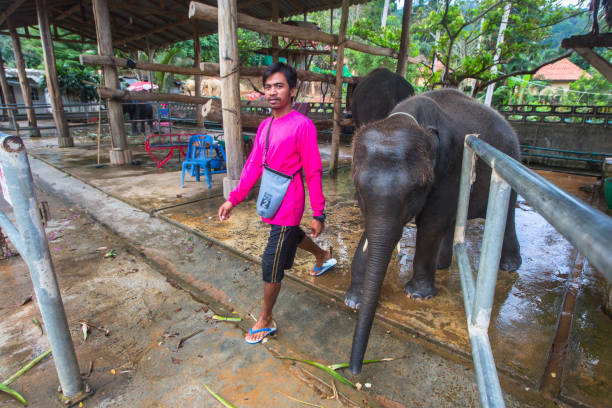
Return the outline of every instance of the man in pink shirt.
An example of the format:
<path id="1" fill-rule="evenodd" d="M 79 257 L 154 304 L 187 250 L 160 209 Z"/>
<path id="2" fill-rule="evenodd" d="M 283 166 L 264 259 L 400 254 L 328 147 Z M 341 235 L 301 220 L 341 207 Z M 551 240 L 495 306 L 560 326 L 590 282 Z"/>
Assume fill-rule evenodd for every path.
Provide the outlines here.
<path id="1" fill-rule="evenodd" d="M 259 125 L 253 149 L 242 171 L 239 183 L 228 199 L 218 210 L 218 218 L 222 221 L 230 217 L 232 209 L 244 199 L 260 177 L 265 157 L 268 167 L 288 175 L 294 175 L 279 210 L 272 218 L 261 218 L 265 222 L 271 225 L 270 237 L 262 258 L 262 265 L 264 284 L 264 295 L 262 311 L 257 321 L 245 338 L 246 342 L 252 344 L 261 342 L 265 336 L 276 331 L 272 316 L 272 310 L 281 287 L 281 281 L 284 276 L 284 270 L 292 267 L 297 247 L 312 253 L 316 259 L 315 266 L 310 275 L 318 276 L 337 264 L 330 251 L 323 250 L 309 238 L 299 226 L 304 210 L 305 193 L 302 177 L 302 168 L 307 183 L 313 216 L 311 223 L 311 237 L 316 238 L 324 229 L 325 216 L 324 211 L 325 201 L 322 191 L 321 175 L 322 169 L 320 154 L 318 149 L 316 129 L 312 121 L 292 108 L 292 99 L 296 92 L 297 72 L 293 68 L 282 63 L 274 63 L 265 70 L 263 77 L 265 96 L 272 109 L 272 117 L 266 119 Z M 266 154 L 266 137 L 269 133 L 269 143 Z"/>

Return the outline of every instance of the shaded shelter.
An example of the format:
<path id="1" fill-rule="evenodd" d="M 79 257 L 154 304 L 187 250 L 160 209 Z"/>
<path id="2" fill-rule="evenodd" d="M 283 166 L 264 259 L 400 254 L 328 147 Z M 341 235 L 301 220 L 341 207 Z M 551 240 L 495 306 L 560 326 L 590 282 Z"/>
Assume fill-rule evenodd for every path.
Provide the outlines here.
<path id="1" fill-rule="evenodd" d="M 191 69 L 158 64 L 126 61 L 114 58 L 114 48 L 126 51 L 145 50 L 150 55 L 156 49 L 178 42 L 220 32 L 224 32 L 216 6 L 224 7 L 229 4 L 234 23 L 228 32 L 235 37 L 238 26 L 266 34 L 272 35 L 272 54 L 276 60 L 280 52 L 278 36 L 323 42 L 337 47 L 336 88 L 344 82 L 353 82 L 357 80 L 342 77 L 344 47 L 372 54 L 399 58 L 398 70 L 405 75 L 405 63 L 412 62 L 407 54 L 409 11 L 404 19 L 404 33 L 399 54 L 395 50 L 363 44 L 346 38 L 346 21 L 349 5 L 368 2 L 364 0 L 310 0 L 302 2 L 273 0 L 209 1 L 198 3 L 181 0 L 164 1 L 144 0 L 121 2 L 114 0 L 82 0 L 78 2 L 63 0 L 0 0 L 0 34 L 7 34 L 6 27 L 25 28 L 25 33 L 10 30 L 18 41 L 21 37 L 31 38 L 28 28 L 40 24 L 40 18 L 46 18 L 52 30 L 39 29 L 42 42 L 47 45 L 45 55 L 52 56 L 52 41 L 76 41 L 70 34 L 77 34 L 82 42 L 98 42 L 98 56 L 83 55 L 80 60 L 83 64 L 103 66 L 105 86 L 99 91 L 102 97 L 107 98 L 108 116 L 111 129 L 112 148 L 110 155 L 112 164 L 125 164 L 131 162 L 124 129 L 121 100 L 132 99 L 135 94 L 120 91 L 117 79 L 117 66 L 194 75 L 197 83 L 199 75 L 219 75 L 223 70 L 224 58 L 220 65 L 199 62 L 199 41 L 194 41 L 195 64 Z M 314 11 L 332 9 L 342 7 L 342 24 L 338 34 L 331 33 L 277 23 L 281 19 Z M 240 120 L 224 120 L 228 158 L 228 175 L 237 177 L 243 164 Z M 335 172 L 337 163 L 341 115 L 339 93 L 335 102 L 330 171 Z M 236 56 L 231 77 L 237 81 L 239 76 L 260 76 L 262 69 L 249 70 L 236 66 L 238 62 Z M 154 93 L 139 95 L 140 100 L 158 100 L 177 101 L 182 95 Z M 66 138 L 62 131 L 65 120 L 62 107 L 54 106 L 56 125 L 61 138 Z M 325 75 L 301 71 L 299 79 L 328 80 Z M 239 113 L 240 101 L 238 92 L 232 97 L 226 96 L 223 103 L 232 103 Z M 201 111 L 201 105 L 208 100 L 197 94 L 189 102 L 198 104 L 197 111 Z M 206 19 L 199 14 L 207 6 L 209 15 Z M 70 33 L 59 36 L 57 32 L 58 27 Z M 54 68 L 47 67 L 52 81 Z M 405 9 L 410 10 L 411 1 L 407 1 Z M 203 122 L 199 113 L 198 124 Z M 237 50 L 237 43 L 231 40 Z"/>

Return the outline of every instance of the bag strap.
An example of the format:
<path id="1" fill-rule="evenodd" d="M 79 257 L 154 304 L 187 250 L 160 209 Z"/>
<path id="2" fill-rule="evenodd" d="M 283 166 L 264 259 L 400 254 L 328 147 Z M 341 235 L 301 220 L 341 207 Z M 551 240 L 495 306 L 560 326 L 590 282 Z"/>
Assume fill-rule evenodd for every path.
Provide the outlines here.
<path id="1" fill-rule="evenodd" d="M 272 115 L 270 122 L 267 133 L 266 140 L 266 144 L 264 160 L 264 165 L 267 166 L 267 154 L 269 146 L 269 140 L 271 125 L 273 121 L 274 117 Z"/>

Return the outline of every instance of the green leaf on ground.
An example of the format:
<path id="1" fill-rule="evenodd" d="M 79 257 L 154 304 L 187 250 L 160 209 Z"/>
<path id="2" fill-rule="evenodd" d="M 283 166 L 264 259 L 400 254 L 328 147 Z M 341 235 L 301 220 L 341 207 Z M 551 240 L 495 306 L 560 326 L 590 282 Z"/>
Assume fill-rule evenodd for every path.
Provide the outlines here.
<path id="1" fill-rule="evenodd" d="M 242 321 L 242 318 L 238 317 L 228 317 L 216 315 L 214 315 L 213 318 L 214 320 L 225 321 L 238 322 Z"/>
<path id="2" fill-rule="evenodd" d="M 9 385 L 22 375 L 41 361 L 50 354 L 51 354 L 51 350 L 48 350 L 37 357 L 30 362 L 2 383 L 3 384 L 7 386 Z"/>
<path id="3" fill-rule="evenodd" d="M 343 376 L 327 366 L 320 363 L 308 360 L 291 357 L 286 357 L 280 356 L 282 357 L 276 357 L 280 359 L 285 359 L 295 361 L 306 363 L 318 368 L 324 371 L 339 381 L 354 388 L 356 388 L 355 384 L 354 384 Z"/>
<path id="4" fill-rule="evenodd" d="M 0 391 L 8 394 L 12 396 L 24 405 L 27 405 L 27 401 L 16 391 L 1 383 L 0 384 Z"/>
<path id="5" fill-rule="evenodd" d="M 381 359 L 369 360 L 364 360 L 363 363 L 364 365 L 367 364 L 383 362 L 392 361 L 398 359 L 396 358 L 385 358 Z M 340 363 L 336 364 L 328 365 L 327 367 L 335 371 L 341 368 L 344 368 L 349 367 L 350 363 Z"/>
<path id="6" fill-rule="evenodd" d="M 202 382 L 208 392 L 223 405 L 228 408 L 235 408 L 235 407 L 224 399 L 219 395 L 212 390 L 206 383 Z"/>

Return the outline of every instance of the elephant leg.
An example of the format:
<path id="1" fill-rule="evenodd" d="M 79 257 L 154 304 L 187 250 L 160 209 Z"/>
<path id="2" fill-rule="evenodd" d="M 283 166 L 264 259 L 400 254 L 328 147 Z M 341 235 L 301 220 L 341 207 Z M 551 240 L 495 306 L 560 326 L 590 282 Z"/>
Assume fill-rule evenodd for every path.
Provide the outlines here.
<path id="1" fill-rule="evenodd" d="M 352 309 L 359 309 L 361 305 L 361 301 L 363 290 L 367 257 L 367 248 L 363 249 L 366 241 L 366 235 L 364 230 L 355 252 L 351 266 L 351 283 L 349 288 L 345 295 L 344 303 Z"/>
<path id="2" fill-rule="evenodd" d="M 449 227 L 444 235 L 438 255 L 437 262 L 437 269 L 445 269 L 449 267 L 452 261 L 452 249 L 454 234 L 453 228 Z M 451 223 L 450 226 L 454 226 L 454 223 Z"/>
<path id="3" fill-rule="evenodd" d="M 444 230 L 441 229 L 427 223 L 417 223 L 417 230 L 416 249 L 413 264 L 413 277 L 405 286 L 405 294 L 414 299 L 429 299 L 436 295 L 437 291 L 435 287 L 435 274 L 441 242 L 444 236 Z"/>
<path id="4" fill-rule="evenodd" d="M 515 213 L 516 193 L 513 189 L 511 193 L 508 212 L 500 261 L 500 268 L 504 271 L 514 271 L 518 270 L 522 263 L 522 259 L 520 255 L 520 247 L 516 233 L 515 222 Z"/>

